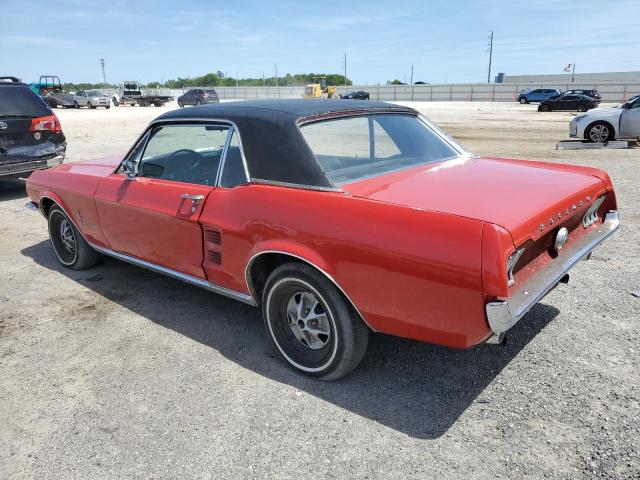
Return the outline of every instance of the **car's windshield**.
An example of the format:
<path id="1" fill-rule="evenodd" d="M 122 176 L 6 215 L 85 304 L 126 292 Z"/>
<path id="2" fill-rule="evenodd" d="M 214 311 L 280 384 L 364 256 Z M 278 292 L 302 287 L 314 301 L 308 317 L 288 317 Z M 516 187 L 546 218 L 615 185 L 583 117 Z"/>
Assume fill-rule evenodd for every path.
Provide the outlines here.
<path id="1" fill-rule="evenodd" d="M 92 97 L 96 97 L 103 96 L 103 94 L 101 92 L 97 91 L 90 91 L 89 93 L 88 91 L 88 96 Z"/>
<path id="2" fill-rule="evenodd" d="M 322 167 L 331 181 L 338 184 L 378 175 L 405 168 L 439 161 L 460 155 L 462 149 L 458 150 L 440 136 L 425 123 L 414 115 L 398 114 L 376 114 L 323 121 L 302 125 L 301 131 L 306 141 Z"/>
<path id="3" fill-rule="evenodd" d="M 29 117 L 37 117 L 46 116 L 51 114 L 49 109 L 41 98 L 27 87 L 10 85 L 0 85 L 0 117 L 22 116 Z"/>

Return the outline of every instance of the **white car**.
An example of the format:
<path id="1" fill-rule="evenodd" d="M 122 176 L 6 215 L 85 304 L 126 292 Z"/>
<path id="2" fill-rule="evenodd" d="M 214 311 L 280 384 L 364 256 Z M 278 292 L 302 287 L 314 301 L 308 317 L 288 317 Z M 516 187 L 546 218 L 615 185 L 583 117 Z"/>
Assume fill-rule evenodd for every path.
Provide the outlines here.
<path id="1" fill-rule="evenodd" d="M 577 115 L 570 121 L 570 137 L 575 137 L 598 143 L 602 143 L 619 138 L 636 138 L 640 137 L 640 96 L 633 100 L 617 107 L 592 109 L 585 113 Z"/>
<path id="2" fill-rule="evenodd" d="M 101 92 L 97 90 L 91 90 L 87 91 L 81 90 L 76 92 L 74 96 L 74 104 L 75 108 L 79 108 L 85 106 L 89 108 L 95 109 L 97 107 L 104 107 L 109 110 L 111 103 L 109 97 L 105 95 Z"/>

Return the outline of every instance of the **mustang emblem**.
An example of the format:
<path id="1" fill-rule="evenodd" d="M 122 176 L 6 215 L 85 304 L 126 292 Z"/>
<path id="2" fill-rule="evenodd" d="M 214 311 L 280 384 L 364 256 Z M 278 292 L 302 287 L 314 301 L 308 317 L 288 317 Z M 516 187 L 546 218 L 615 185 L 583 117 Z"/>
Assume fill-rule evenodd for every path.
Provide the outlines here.
<path id="1" fill-rule="evenodd" d="M 0 130 L 8 129 L 7 128 L 8 126 L 6 122 L 2 121 L 0 121 Z"/>

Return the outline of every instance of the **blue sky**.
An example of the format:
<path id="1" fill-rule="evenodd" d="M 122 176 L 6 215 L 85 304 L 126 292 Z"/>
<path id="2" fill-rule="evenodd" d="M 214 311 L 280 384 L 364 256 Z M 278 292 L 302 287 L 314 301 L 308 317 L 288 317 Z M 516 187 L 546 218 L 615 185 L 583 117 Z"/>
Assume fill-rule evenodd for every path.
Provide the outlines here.
<path id="1" fill-rule="evenodd" d="M 52 1 L 0 0 L 0 74 L 14 74 L 26 81 L 35 81 L 40 74 L 58 74 L 64 82 L 100 82 L 99 57 L 106 60 L 107 80 L 137 79 L 143 82 L 199 75 L 219 69 L 231 76 L 252 77 L 271 76 L 276 64 L 281 75 L 287 72 L 342 72 L 342 55 L 347 52 L 347 75 L 359 84 L 373 84 L 397 78 L 408 81 L 410 69 L 414 64 L 414 79 L 433 83 L 487 81 L 487 37 L 491 29 L 495 32 L 493 74 L 500 71 L 508 74 L 561 73 L 564 65 L 576 61 L 578 72 L 592 72 L 640 70 L 640 20 L 637 1 L 537 0 L 528 1 L 378 1 L 324 2 L 232 0 L 227 2 L 194 0 L 152 1 L 118 0 L 58 0 Z"/>

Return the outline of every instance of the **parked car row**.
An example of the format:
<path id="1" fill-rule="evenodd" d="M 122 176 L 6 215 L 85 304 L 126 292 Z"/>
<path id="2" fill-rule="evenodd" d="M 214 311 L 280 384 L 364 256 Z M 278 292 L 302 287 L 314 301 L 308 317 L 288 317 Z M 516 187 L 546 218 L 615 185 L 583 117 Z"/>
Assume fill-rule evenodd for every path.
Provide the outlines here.
<path id="1" fill-rule="evenodd" d="M 559 89 L 543 88 L 538 89 L 523 89 L 517 98 L 518 103 L 525 104 L 539 102 L 540 104 L 538 111 L 545 112 L 556 110 L 561 110 L 578 111 L 582 112 L 597 107 L 601 100 L 601 96 L 597 90 L 593 89 L 572 89 L 562 93 Z"/>

